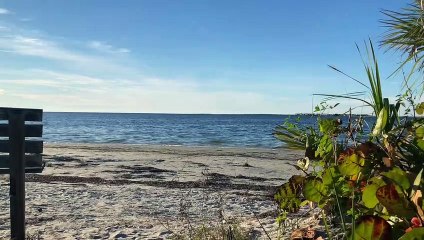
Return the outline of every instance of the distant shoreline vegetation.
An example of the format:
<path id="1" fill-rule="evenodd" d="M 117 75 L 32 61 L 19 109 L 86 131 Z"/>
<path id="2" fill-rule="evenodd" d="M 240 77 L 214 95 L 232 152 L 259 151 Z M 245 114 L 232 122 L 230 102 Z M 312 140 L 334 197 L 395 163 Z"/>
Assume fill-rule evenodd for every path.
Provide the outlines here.
<path id="1" fill-rule="evenodd" d="M 254 115 L 258 116 L 262 115 L 273 116 L 339 116 L 344 115 L 346 114 L 334 113 L 330 114 L 304 113 L 165 113 L 143 112 L 94 112 L 66 111 L 62 112 L 58 111 L 45 111 L 45 113 L 50 113 L 57 114 L 55 113 L 80 114 L 135 114 L 158 115 L 233 115 L 237 116 L 238 115 Z M 375 116 L 371 114 L 350 114 L 355 117 L 364 116 Z"/>

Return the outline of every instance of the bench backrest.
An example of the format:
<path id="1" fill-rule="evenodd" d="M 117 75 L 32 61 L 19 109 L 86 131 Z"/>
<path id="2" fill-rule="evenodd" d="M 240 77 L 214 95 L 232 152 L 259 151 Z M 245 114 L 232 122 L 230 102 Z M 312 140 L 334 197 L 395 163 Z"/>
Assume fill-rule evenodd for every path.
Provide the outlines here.
<path id="1" fill-rule="evenodd" d="M 3 108 L 0 108 L 0 174 L 9 174 L 10 172 L 12 161 L 14 161 L 13 157 L 16 151 L 24 151 L 25 155 L 25 173 L 40 173 L 43 169 L 42 155 L 43 149 L 42 133 L 43 129 L 42 120 L 42 110 L 38 109 Z M 16 146 L 23 142 L 24 144 L 23 149 Z"/>

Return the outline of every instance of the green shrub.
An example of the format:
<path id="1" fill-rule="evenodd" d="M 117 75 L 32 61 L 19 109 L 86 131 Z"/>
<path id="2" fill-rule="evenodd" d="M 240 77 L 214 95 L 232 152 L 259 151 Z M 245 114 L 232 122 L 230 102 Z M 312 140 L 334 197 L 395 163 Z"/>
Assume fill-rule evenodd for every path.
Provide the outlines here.
<path id="1" fill-rule="evenodd" d="M 289 147 L 297 147 L 305 149 L 305 158 L 297 166 L 304 174 L 294 176 L 286 183 L 282 185 L 274 198 L 279 203 L 280 215 L 276 221 L 283 221 L 289 212 L 295 212 L 303 205 L 311 202 L 322 208 L 323 220 L 328 215 L 337 215 L 345 239 L 424 239 L 424 207 L 422 198 L 423 184 L 422 174 L 424 166 L 424 119 L 416 116 L 424 114 L 424 103 L 416 103 L 414 99 L 421 98 L 421 91 L 417 85 L 409 86 L 410 73 L 404 80 L 405 93 L 400 95 L 392 104 L 383 94 L 379 67 L 371 40 L 366 49 L 369 63 L 364 62 L 365 73 L 368 79 L 367 84 L 352 78 L 369 90 L 370 100 L 359 99 L 354 93 L 344 95 L 318 94 L 328 100 L 341 98 L 361 101 L 364 105 L 370 107 L 376 117 L 376 121 L 369 133 L 364 136 L 362 117 L 348 116 L 349 122 L 343 126 L 339 119 L 318 118 L 318 128 L 300 128 L 287 122 L 276 128 L 275 135 L 278 139 L 287 142 Z M 413 10 L 406 10 L 406 14 L 416 14 L 411 17 L 394 12 L 385 12 L 391 19 L 385 22 L 391 28 L 391 33 L 383 43 L 393 47 L 397 44 L 406 48 L 415 45 L 411 42 L 403 43 L 398 41 L 422 40 L 423 38 L 418 32 L 408 32 L 415 35 L 411 37 L 407 31 L 415 31 L 418 23 L 420 33 L 424 30 L 422 1 L 414 1 Z M 422 64 L 422 58 L 418 58 L 411 71 L 422 76 L 420 71 L 415 71 L 417 64 Z M 329 105 L 325 103 L 317 106 L 316 110 L 325 111 Z M 405 108 L 406 116 L 400 116 L 400 106 Z M 332 236 L 329 227 L 325 221 L 330 240 Z M 409 26 L 407 21 L 412 21 L 415 26 Z M 420 41 L 416 46 L 424 46 Z M 420 47 L 417 55 L 423 51 Z M 421 22 L 414 22 L 417 18 Z M 331 67 L 339 72 L 337 68 Z"/>

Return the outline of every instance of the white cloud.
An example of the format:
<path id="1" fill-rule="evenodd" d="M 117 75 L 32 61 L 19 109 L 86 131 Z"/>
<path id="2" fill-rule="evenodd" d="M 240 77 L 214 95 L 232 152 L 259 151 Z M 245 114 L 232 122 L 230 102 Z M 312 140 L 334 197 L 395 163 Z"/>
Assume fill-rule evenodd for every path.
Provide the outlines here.
<path id="1" fill-rule="evenodd" d="M 36 69 L 31 71 L 36 75 L 39 76 L 41 75 L 46 77 L 47 78 L 52 79 L 57 82 L 59 82 L 76 85 L 100 85 L 105 83 L 106 82 L 102 79 L 78 74 L 73 74 L 56 72 L 48 70 L 42 70 Z"/>
<path id="2" fill-rule="evenodd" d="M 4 8 L 0 8 L 0 15 L 10 14 L 11 12 L 7 9 Z"/>
<path id="3" fill-rule="evenodd" d="M 200 81 L 185 78 L 165 79 L 152 76 L 146 76 L 140 71 L 138 66 L 127 63 L 135 63 L 125 54 L 120 57 L 106 57 L 100 53 L 113 54 L 130 53 L 128 49 L 115 47 L 104 42 L 94 41 L 89 43 L 72 41 L 61 38 L 55 38 L 38 32 L 22 30 L 11 26 L 10 31 L 0 33 L 0 56 L 5 58 L 11 54 L 20 56 L 24 63 L 29 63 L 32 68 L 40 68 L 37 60 L 49 60 L 47 64 L 53 62 L 49 70 L 39 69 L 4 69 L 0 69 L 0 83 L 5 92 L 0 95 L 0 100 L 4 105 L 16 107 L 29 107 L 42 108 L 49 111 L 91 111 L 114 112 L 159 112 L 182 113 L 267 113 L 296 112 L 310 105 L 309 101 L 304 103 L 288 99 L 276 99 L 267 95 L 266 91 L 251 88 L 251 90 L 222 90 L 228 87 L 228 83 L 217 84 L 212 89 Z M 81 51 L 89 47 L 97 51 Z M 233 84 L 230 89 L 238 89 Z"/>
<path id="4" fill-rule="evenodd" d="M 105 79 L 78 74 L 60 72 L 48 70 L 34 69 L 25 69 L 21 71 L 4 70 L 0 69 L 0 84 L 8 93 L 0 96 L 0 101 L 9 106 L 20 107 L 38 107 L 50 111 L 91 111 L 114 112 L 159 112 L 182 113 L 275 113 L 283 111 L 282 106 L 290 100 L 286 99 L 271 99 L 263 93 L 229 91 L 213 91 L 201 90 L 195 82 L 182 79 L 177 80 L 153 78 L 142 78 L 137 81 L 129 79 Z M 299 103 L 289 105 L 294 106 Z"/>
<path id="5" fill-rule="evenodd" d="M 56 72 L 48 70 L 32 69 L 27 69 L 22 71 L 0 70 L 0 84 L 6 88 L 12 90 L 16 90 L 23 93 L 31 93 L 41 92 L 45 93 L 54 92 L 67 92 L 65 93 L 74 92 L 102 92 L 107 89 L 111 90 L 114 88 L 108 86 L 113 83 L 113 81 L 107 82 L 103 79 L 77 74 Z M 31 91 L 24 90 L 26 89 L 31 89 Z"/>
<path id="6" fill-rule="evenodd" d="M 130 51 L 129 49 L 125 48 L 117 48 L 104 42 L 98 41 L 92 41 L 88 43 L 88 47 L 97 50 L 101 52 L 110 53 L 129 53 Z"/>
<path id="7" fill-rule="evenodd" d="M 82 52 L 77 50 L 79 46 L 68 47 L 51 40 L 48 40 L 44 37 L 39 36 L 35 37 L 16 33 L 16 31 L 11 33 L 0 35 L 0 52 L 24 56 L 36 57 L 49 60 L 54 61 L 67 67 L 68 68 L 72 68 L 77 71 L 81 69 L 93 72 L 116 74 L 138 74 L 140 70 L 129 67 L 127 63 L 121 62 L 113 58 L 106 58 L 102 56 Z"/>
<path id="8" fill-rule="evenodd" d="M 0 49 L 7 51 L 11 51 L 19 55 L 34 56 L 50 59 L 56 60 L 60 60 L 80 62 L 88 62 L 93 60 L 91 57 L 85 56 L 81 54 L 77 54 L 60 47 L 56 43 L 52 42 L 39 38 L 27 37 L 19 35 L 9 36 L 0 38 Z"/>
<path id="9" fill-rule="evenodd" d="M 28 107 L 41 107 L 48 111 L 89 111 L 112 112 L 158 112 L 181 113 L 277 113 L 282 111 L 282 102 L 269 101 L 265 95 L 254 93 L 228 92 L 200 92 L 191 90 L 184 92 L 170 90 L 152 90 L 147 88 L 139 87 L 128 88 L 119 86 L 104 92 L 70 92 L 69 94 L 49 93 L 27 93 L 15 92 L 11 93 L 7 96 L 0 96 L 0 100 L 7 105 L 11 104 L 15 107 L 24 107 L 18 104 L 27 103 L 33 105 Z"/>

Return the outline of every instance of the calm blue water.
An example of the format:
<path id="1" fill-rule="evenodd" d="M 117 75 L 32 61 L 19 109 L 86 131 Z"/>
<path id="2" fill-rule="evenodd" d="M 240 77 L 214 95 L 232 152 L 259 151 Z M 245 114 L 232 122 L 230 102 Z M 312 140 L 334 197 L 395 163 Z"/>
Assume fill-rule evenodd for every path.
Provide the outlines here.
<path id="1" fill-rule="evenodd" d="M 204 146 L 243 147 L 256 147 L 273 148 L 285 145 L 273 137 L 272 133 L 275 127 L 283 122 L 287 115 L 228 115 L 150 114 L 74 113 L 51 113 L 47 112 L 44 116 L 44 138 L 46 142 L 55 143 L 113 143 L 169 145 Z M 302 116 L 301 124 L 314 124 L 317 117 L 309 116 Z"/>

